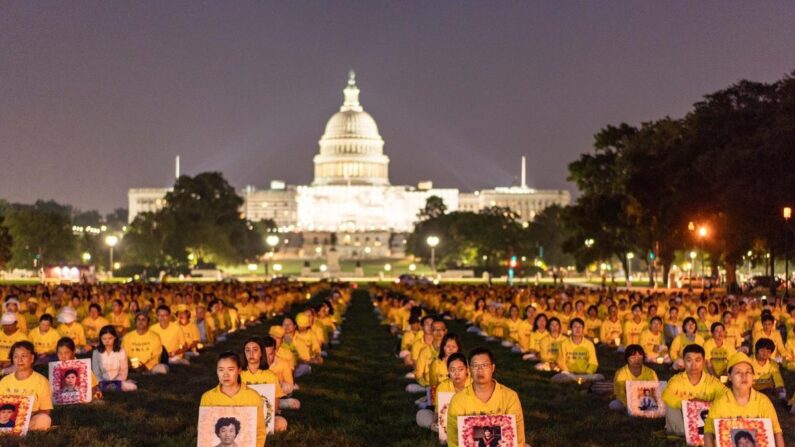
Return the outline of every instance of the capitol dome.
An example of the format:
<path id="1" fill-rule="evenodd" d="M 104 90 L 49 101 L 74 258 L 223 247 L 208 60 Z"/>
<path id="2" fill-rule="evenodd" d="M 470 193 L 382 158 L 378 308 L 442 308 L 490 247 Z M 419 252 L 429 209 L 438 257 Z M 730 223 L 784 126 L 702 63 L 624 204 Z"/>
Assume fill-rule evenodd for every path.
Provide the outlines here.
<path id="1" fill-rule="evenodd" d="M 358 98 L 360 92 L 356 84 L 355 73 L 351 71 L 344 92 L 344 101 L 339 111 L 329 119 L 319 143 L 320 153 L 314 157 L 315 173 L 313 185 L 371 185 L 384 186 L 389 185 L 388 174 L 389 158 L 383 154 L 384 141 L 380 135 L 375 121 L 371 115 L 363 110 Z"/>

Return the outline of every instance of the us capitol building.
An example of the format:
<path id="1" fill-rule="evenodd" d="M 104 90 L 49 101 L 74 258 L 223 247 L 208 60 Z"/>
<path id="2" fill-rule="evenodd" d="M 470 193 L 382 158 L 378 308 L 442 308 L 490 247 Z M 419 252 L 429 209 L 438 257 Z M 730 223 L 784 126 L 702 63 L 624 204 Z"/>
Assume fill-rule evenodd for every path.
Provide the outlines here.
<path id="1" fill-rule="evenodd" d="M 449 211 L 478 211 L 491 206 L 509 207 L 525 222 L 531 221 L 539 211 L 552 204 L 569 205 L 571 195 L 565 190 L 537 190 L 526 187 L 523 156 L 521 185 L 465 193 L 453 188 L 433 188 L 431 181 L 421 182 L 415 187 L 391 185 L 388 176 L 389 158 L 384 152 L 384 143 L 374 119 L 361 105 L 354 72 L 351 70 L 347 84 L 343 91 L 344 101 L 338 112 L 331 116 L 319 141 L 319 152 L 314 158 L 314 180 L 311 185 L 287 185 L 284 181 L 272 180 L 269 189 L 258 189 L 249 185 L 240 192 L 244 200 L 242 212 L 249 221 L 273 219 L 281 234 L 280 253 L 304 257 L 322 257 L 334 243 L 341 258 L 382 258 L 403 256 L 405 240 L 417 220 L 417 215 L 431 195 L 441 197 Z M 169 188 L 135 188 L 128 191 L 130 223 L 139 212 L 157 211 L 164 206 Z"/>

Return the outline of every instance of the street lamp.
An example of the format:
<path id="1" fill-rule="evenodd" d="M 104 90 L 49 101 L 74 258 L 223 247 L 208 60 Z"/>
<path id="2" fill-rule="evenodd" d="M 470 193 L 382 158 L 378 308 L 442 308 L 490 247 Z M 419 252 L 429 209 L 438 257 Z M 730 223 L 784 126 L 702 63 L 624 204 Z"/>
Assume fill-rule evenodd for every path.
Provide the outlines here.
<path id="1" fill-rule="evenodd" d="M 789 297 L 788 291 L 789 287 L 789 280 L 788 257 L 788 232 L 789 230 L 788 225 L 790 220 L 792 216 L 792 207 L 783 207 L 783 217 L 785 221 L 784 247 L 785 263 L 785 290 L 784 297 L 787 298 Z"/>
<path id="2" fill-rule="evenodd" d="M 689 288 L 688 286 L 689 291 L 692 291 L 692 276 L 694 268 L 693 269 L 694 265 L 695 259 L 697 255 L 696 251 L 691 251 L 689 254 L 690 260 L 691 258 L 689 273 Z"/>
<path id="3" fill-rule="evenodd" d="M 705 286 L 705 273 L 704 250 L 704 239 L 708 233 L 708 229 L 704 226 L 700 226 L 698 230 L 698 234 L 700 243 L 701 259 L 701 272 L 702 290 Z"/>
<path id="4" fill-rule="evenodd" d="M 628 252 L 626 256 L 627 258 L 627 278 L 628 276 L 627 282 L 629 287 L 631 287 L 632 283 L 631 263 L 633 258 L 634 258 L 634 253 L 632 252 Z"/>
<path id="5" fill-rule="evenodd" d="M 109 247 L 109 255 L 110 253 L 109 266 L 110 266 L 109 273 L 110 277 L 113 277 L 113 269 L 114 265 L 113 258 L 113 251 L 119 240 L 117 236 L 113 235 L 110 235 L 105 238 L 105 242 Z"/>
<path id="6" fill-rule="evenodd" d="M 274 250 L 280 240 L 280 236 L 272 234 L 266 237 L 266 243 L 270 248 L 269 257 L 272 259 L 274 255 Z M 265 275 L 268 276 L 269 274 L 269 261 L 266 257 L 265 266 Z"/>
<path id="7" fill-rule="evenodd" d="M 430 236 L 425 240 L 431 249 L 431 265 L 434 275 L 436 274 L 435 255 L 435 247 L 439 244 L 440 240 L 438 236 Z"/>
<path id="8" fill-rule="evenodd" d="M 88 263 L 91 259 L 91 254 L 87 252 L 84 252 L 82 255 L 82 259 L 84 263 Z"/>

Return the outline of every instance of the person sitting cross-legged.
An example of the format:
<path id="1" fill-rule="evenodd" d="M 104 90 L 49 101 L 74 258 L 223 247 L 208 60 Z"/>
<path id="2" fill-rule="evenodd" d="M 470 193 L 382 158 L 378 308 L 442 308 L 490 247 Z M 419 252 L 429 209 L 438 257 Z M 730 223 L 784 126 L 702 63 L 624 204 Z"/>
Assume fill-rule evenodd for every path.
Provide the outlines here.
<path id="1" fill-rule="evenodd" d="M 584 381 L 588 382 L 595 381 L 604 380 L 603 375 L 596 373 L 598 366 L 598 362 L 595 349 L 594 344 L 584 336 L 584 321 L 578 317 L 571 320 L 569 324 L 571 331 L 571 337 L 564 340 L 561 344 L 557 364 L 561 372 L 552 377 L 552 382 L 580 382 Z"/>
<path id="2" fill-rule="evenodd" d="M 616 372 L 614 379 L 614 389 L 615 399 L 609 403 L 609 407 L 612 411 L 627 412 L 626 381 L 659 381 L 655 371 L 644 365 L 645 351 L 640 345 L 633 344 L 626 347 L 624 353 L 624 357 L 627 364 Z"/>

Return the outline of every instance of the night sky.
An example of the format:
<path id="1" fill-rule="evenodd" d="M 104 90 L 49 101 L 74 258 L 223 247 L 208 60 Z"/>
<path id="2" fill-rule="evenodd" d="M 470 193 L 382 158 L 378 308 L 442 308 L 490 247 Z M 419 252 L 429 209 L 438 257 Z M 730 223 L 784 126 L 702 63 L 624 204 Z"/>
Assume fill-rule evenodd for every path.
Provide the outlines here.
<path id="1" fill-rule="evenodd" d="M 795 5 L 791 2 L 630 2 L 374 1 L 195 2 L 191 1 L 33 2 L 0 2 L 0 198 L 23 203 L 50 198 L 85 209 L 109 210 L 127 205 L 127 188 L 169 186 L 173 181 L 174 155 L 181 155 L 184 174 L 220 170 L 237 188 L 250 184 L 265 188 L 273 178 L 304 185 L 312 180 L 312 159 L 327 119 L 340 107 L 348 70 L 356 69 L 363 107 L 374 116 L 385 140 L 392 184 L 412 184 L 430 178 L 435 185 L 466 190 L 509 185 L 519 176 L 519 156 L 528 155 L 528 184 L 535 188 L 574 188 L 566 180 L 568 162 L 590 148 L 593 134 L 606 124 L 682 116 L 701 96 L 742 79 L 774 81 L 795 69 Z"/>

